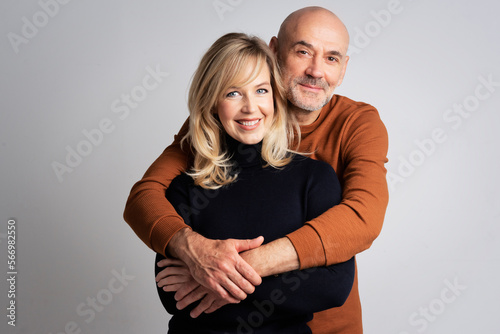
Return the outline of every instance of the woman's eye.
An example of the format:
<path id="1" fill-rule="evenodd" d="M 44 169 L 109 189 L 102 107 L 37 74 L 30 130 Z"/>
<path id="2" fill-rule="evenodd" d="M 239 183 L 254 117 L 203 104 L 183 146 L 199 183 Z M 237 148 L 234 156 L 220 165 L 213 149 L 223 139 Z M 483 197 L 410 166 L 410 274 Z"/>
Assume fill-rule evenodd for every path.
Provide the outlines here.
<path id="1" fill-rule="evenodd" d="M 230 93 L 226 94 L 226 97 L 236 97 L 238 94 L 239 93 L 235 91 L 231 91 L 233 92 L 228 92 Z"/>
<path id="2" fill-rule="evenodd" d="M 257 91 L 258 94 L 264 94 L 268 92 L 268 90 L 263 88 L 259 89 Z"/>

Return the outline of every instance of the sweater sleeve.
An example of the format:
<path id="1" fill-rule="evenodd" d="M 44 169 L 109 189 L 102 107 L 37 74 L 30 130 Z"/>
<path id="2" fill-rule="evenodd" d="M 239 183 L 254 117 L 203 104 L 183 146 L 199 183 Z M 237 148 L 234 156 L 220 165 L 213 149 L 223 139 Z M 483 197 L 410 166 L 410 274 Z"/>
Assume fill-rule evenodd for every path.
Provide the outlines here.
<path id="1" fill-rule="evenodd" d="M 168 243 L 175 233 L 187 226 L 170 203 L 165 196 L 165 191 L 175 177 L 187 169 L 188 163 L 188 155 L 187 151 L 181 148 L 180 141 L 184 137 L 188 130 L 188 119 L 177 135 L 175 135 L 173 143 L 164 150 L 164 151 L 148 169 L 142 179 L 135 184 L 132 188 L 125 207 L 124 214 L 124 219 L 145 244 L 156 252 L 165 255 L 165 250 Z"/>
<path id="2" fill-rule="evenodd" d="M 306 223 L 304 227 L 288 235 L 298 254 L 301 268 L 307 268 L 332 264 L 346 261 L 358 253 L 369 248 L 374 240 L 380 234 L 388 201 L 388 193 L 385 164 L 387 160 L 388 140 L 387 131 L 376 110 L 370 111 L 366 110 L 351 115 L 343 131 L 340 153 L 341 162 L 344 168 L 342 182 L 343 190 L 341 203 L 331 208 L 320 216 Z"/>

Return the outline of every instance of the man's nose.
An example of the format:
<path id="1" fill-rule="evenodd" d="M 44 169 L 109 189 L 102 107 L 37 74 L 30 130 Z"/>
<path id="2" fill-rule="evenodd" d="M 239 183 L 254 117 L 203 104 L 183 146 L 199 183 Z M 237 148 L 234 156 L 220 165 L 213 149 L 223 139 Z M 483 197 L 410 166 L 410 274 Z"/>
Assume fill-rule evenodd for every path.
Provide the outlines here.
<path id="1" fill-rule="evenodd" d="M 312 77 L 317 78 L 322 78 L 324 75 L 324 69 L 323 67 L 324 65 L 321 58 L 319 57 L 312 57 L 308 66 L 306 70 L 306 74 Z"/>

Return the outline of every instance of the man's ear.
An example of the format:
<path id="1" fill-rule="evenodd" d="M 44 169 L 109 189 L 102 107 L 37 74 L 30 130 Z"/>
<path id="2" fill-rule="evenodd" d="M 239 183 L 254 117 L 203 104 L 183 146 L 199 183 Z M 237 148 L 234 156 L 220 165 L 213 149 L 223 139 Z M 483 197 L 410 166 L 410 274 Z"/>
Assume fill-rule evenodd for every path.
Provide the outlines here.
<path id="1" fill-rule="evenodd" d="M 278 40 L 276 36 L 273 36 L 270 41 L 269 46 L 270 48 L 276 56 L 278 53 Z"/>

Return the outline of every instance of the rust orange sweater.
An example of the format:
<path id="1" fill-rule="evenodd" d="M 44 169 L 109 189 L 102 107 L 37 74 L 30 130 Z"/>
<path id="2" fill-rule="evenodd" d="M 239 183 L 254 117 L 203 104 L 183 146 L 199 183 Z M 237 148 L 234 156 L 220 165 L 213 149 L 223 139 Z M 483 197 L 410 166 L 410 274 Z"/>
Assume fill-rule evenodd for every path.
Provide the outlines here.
<path id="1" fill-rule="evenodd" d="M 298 254 L 301 269 L 338 263 L 346 261 L 356 254 L 368 248 L 381 231 L 388 200 L 385 164 L 387 160 L 388 138 L 386 129 L 375 108 L 367 104 L 354 101 L 342 96 L 334 95 L 331 101 L 322 110 L 317 120 L 309 125 L 301 127 L 301 135 L 300 152 L 312 152 L 311 157 L 331 164 L 339 177 L 343 191 L 342 202 L 315 219 L 306 223 L 302 228 L 288 235 Z M 188 167 L 188 154 L 180 148 L 180 141 L 187 129 L 187 121 L 172 143 L 149 168 L 142 179 L 133 186 L 125 208 L 124 218 L 140 238 L 154 251 L 164 254 L 166 246 L 175 233 L 186 226 L 175 210 L 165 198 L 165 191 L 172 179 Z M 314 334 L 350 333 L 362 333 L 361 308 L 356 277 L 352 291 L 346 303 L 341 307 L 316 313 L 310 326 Z"/>

